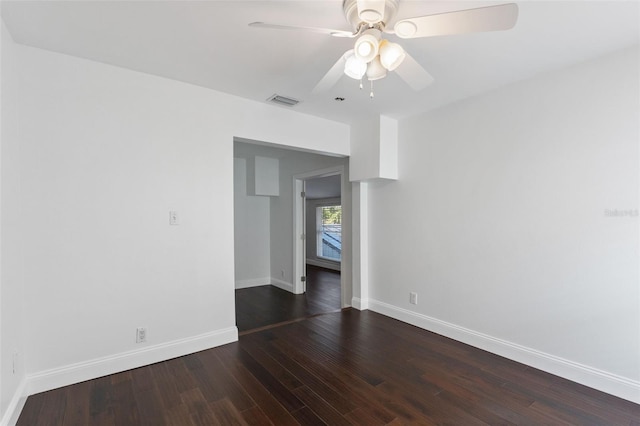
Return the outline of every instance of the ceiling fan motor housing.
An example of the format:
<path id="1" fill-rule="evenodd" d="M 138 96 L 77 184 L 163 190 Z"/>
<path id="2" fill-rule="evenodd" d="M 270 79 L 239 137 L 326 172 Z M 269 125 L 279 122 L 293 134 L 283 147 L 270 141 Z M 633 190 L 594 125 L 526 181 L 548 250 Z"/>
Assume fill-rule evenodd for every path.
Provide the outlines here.
<path id="1" fill-rule="evenodd" d="M 361 11 L 361 15 L 358 14 L 358 0 L 344 0 L 343 5 L 343 10 L 346 18 L 355 33 L 359 31 L 363 28 L 367 28 L 375 24 L 381 23 L 385 26 L 389 24 L 395 17 L 397 13 L 399 4 L 399 0 L 385 0 L 384 16 L 380 20 L 377 11 L 368 9 Z"/>

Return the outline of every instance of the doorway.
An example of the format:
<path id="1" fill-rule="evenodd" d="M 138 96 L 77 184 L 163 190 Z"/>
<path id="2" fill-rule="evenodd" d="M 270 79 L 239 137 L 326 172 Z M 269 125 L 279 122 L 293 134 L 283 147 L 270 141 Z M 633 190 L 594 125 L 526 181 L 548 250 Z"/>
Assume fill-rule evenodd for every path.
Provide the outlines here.
<path id="1" fill-rule="evenodd" d="M 306 291 L 308 282 L 307 265 L 326 269 L 340 274 L 340 307 L 348 306 L 345 288 L 348 281 L 342 274 L 344 260 L 349 260 L 348 251 L 343 249 L 343 234 L 350 229 L 348 222 L 342 220 L 345 215 L 343 209 L 349 213 L 342 196 L 344 187 L 348 184 L 343 166 L 329 168 L 300 174 L 294 176 L 294 227 L 294 256 L 293 263 L 295 267 L 295 292 L 301 294 Z"/>
<path id="2" fill-rule="evenodd" d="M 237 141 L 234 145 L 234 204 L 236 323 L 240 332 L 322 313 L 335 311 L 351 304 L 351 220 L 350 216 L 351 188 L 347 178 L 348 157 L 335 157 L 272 146 Z M 340 252 L 340 262 L 316 256 L 316 249 L 307 250 L 319 261 L 329 262 L 306 266 L 306 241 L 299 237 L 309 233 L 313 244 L 317 244 L 316 232 L 304 231 L 306 204 L 300 195 L 306 182 L 323 178 L 332 179 L 338 188 L 337 198 L 340 209 L 339 222 L 334 211 L 332 228 L 325 226 L 324 234 L 332 238 L 333 249 Z M 255 178 L 250 169 L 258 161 L 257 157 L 261 157 L 261 163 L 278 163 L 279 192 L 266 196 L 258 196 L 248 191 L 250 179 Z M 315 201 L 310 201 L 311 208 L 315 209 Z M 335 231 L 340 224 L 340 234 Z M 267 162 L 264 158 L 274 159 Z"/>

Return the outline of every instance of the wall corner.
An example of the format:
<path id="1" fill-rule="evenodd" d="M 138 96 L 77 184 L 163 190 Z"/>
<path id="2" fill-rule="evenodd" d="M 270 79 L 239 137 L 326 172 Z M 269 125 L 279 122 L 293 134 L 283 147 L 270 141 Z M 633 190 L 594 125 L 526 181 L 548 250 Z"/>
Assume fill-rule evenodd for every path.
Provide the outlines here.
<path id="1" fill-rule="evenodd" d="M 360 120 L 352 125 L 351 134 L 350 180 L 354 182 L 380 179 L 398 180 L 398 120 L 382 115 L 377 115 Z"/>

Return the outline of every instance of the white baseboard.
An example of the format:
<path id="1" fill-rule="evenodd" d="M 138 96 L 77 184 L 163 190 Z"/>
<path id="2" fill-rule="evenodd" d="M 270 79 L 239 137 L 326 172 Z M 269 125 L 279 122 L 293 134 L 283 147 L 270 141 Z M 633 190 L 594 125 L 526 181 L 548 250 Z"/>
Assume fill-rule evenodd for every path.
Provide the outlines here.
<path id="1" fill-rule="evenodd" d="M 0 426 L 12 426 L 16 424 L 26 401 L 26 392 L 27 382 L 24 378 L 20 383 L 15 392 L 8 406 L 6 411 L 0 420 Z"/>
<path id="2" fill-rule="evenodd" d="M 120 372 L 208 349 L 230 343 L 238 340 L 238 331 L 236 326 L 191 337 L 108 356 L 27 375 L 16 391 L 4 415 L 0 421 L 0 426 L 13 426 L 17 421 L 28 396 L 38 393 Z"/>
<path id="3" fill-rule="evenodd" d="M 289 292 L 294 293 L 294 291 L 293 284 L 282 280 L 277 279 L 272 277 L 270 281 L 271 285 L 287 291 Z"/>
<path id="4" fill-rule="evenodd" d="M 367 304 L 371 310 L 430 331 L 527 365 L 610 394 L 640 404 L 640 382 L 616 375 L 568 360 L 481 333 L 418 313 L 375 300 L 369 300 Z"/>
<path id="5" fill-rule="evenodd" d="M 228 328 L 152 346 L 65 366 L 28 375 L 26 379 L 27 384 L 24 395 L 30 395 L 64 386 L 147 365 L 200 351 L 239 340 L 237 327 L 233 326 Z"/>
<path id="6" fill-rule="evenodd" d="M 320 267 L 337 271 L 341 271 L 341 264 L 336 262 L 326 261 L 318 259 L 316 259 L 307 258 L 306 263 L 311 265 Z"/>
<path id="7" fill-rule="evenodd" d="M 268 285 L 272 282 L 270 277 L 262 277 L 260 278 L 251 279 L 245 280 L 235 280 L 235 289 L 240 289 Z"/>
<path id="8" fill-rule="evenodd" d="M 368 300 L 355 297 L 352 298 L 352 304 L 351 302 L 352 307 L 356 309 L 361 311 L 369 309 Z"/>

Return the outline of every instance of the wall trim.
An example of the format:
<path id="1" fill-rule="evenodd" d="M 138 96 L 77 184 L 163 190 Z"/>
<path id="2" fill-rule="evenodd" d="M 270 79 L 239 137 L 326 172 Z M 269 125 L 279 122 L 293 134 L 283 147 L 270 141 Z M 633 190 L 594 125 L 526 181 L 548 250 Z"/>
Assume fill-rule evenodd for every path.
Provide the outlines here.
<path id="1" fill-rule="evenodd" d="M 244 280 L 235 280 L 235 289 L 240 289 L 268 285 L 270 284 L 272 279 L 269 277 L 262 277 L 260 278 L 256 278 Z"/>
<path id="2" fill-rule="evenodd" d="M 294 293 L 294 288 L 293 284 L 276 278 L 271 277 L 271 285 L 272 285 L 281 289 L 287 291 L 291 293 Z"/>
<path id="3" fill-rule="evenodd" d="M 356 309 L 361 311 L 369 309 L 369 305 L 368 300 L 362 299 L 355 297 L 352 298 L 352 304 L 351 302 L 352 307 Z"/>
<path id="4" fill-rule="evenodd" d="M 238 333 L 237 326 L 231 327 L 143 348 L 94 359 L 27 375 L 26 380 L 27 384 L 24 394 L 26 396 L 116 373 L 186 355 L 230 343 L 238 340 Z"/>
<path id="5" fill-rule="evenodd" d="M 623 377 L 559 357 L 504 340 L 418 313 L 375 300 L 368 299 L 369 309 L 382 314 L 453 339 L 544 371 L 627 400 L 640 404 L 640 382 Z M 356 298 L 354 298 L 354 307 L 356 307 Z"/>
<path id="6" fill-rule="evenodd" d="M 25 395 L 27 384 L 26 378 L 23 378 L 19 384 L 4 414 L 0 420 L 0 426 L 4 426 L 15 425 L 17 422 L 20 414 L 26 402 L 27 396 Z"/>
<path id="7" fill-rule="evenodd" d="M 325 261 L 321 259 L 306 258 L 306 263 L 311 265 L 320 267 L 340 272 L 341 270 L 341 264 L 338 262 Z"/>

